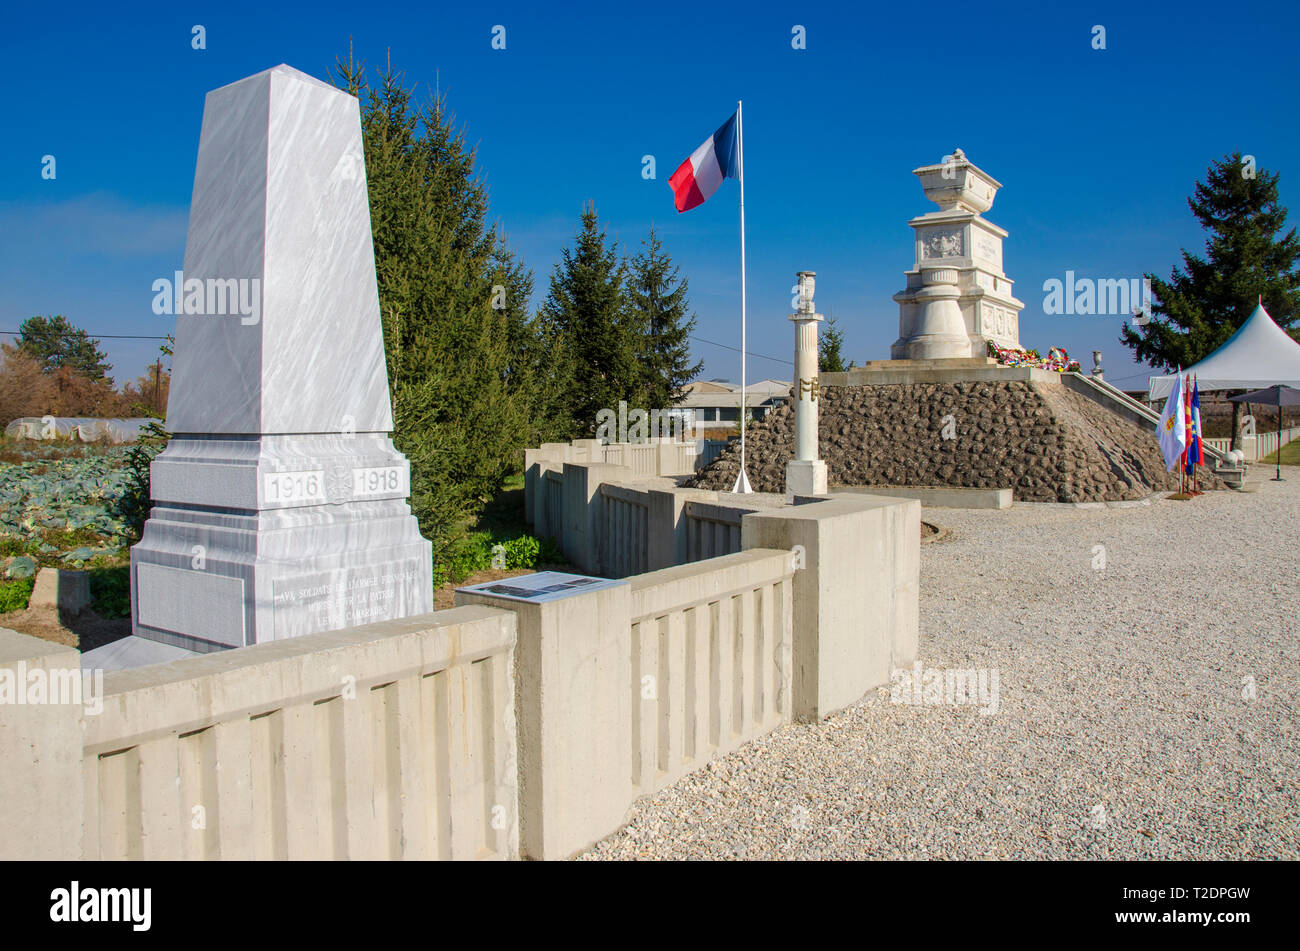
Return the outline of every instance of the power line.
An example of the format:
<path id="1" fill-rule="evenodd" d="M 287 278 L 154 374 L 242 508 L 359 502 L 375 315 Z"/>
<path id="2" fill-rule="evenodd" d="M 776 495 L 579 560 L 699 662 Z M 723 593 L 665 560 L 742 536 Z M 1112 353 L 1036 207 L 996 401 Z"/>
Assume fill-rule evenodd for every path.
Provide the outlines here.
<path id="1" fill-rule="evenodd" d="M 691 339 L 703 343 L 719 347 L 737 352 L 741 352 L 740 348 L 719 343 L 701 338 L 694 335 L 690 335 Z M 793 367 L 793 361 L 777 358 L 755 353 L 747 350 L 748 356 L 764 359 L 788 365 Z"/>

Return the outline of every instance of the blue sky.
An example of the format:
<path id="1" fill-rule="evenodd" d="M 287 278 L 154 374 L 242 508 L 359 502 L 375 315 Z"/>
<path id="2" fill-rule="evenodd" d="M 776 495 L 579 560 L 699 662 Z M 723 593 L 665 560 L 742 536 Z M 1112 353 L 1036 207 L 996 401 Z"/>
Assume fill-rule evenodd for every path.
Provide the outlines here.
<path id="1" fill-rule="evenodd" d="M 739 378 L 739 353 L 700 341 L 740 344 L 737 184 L 730 181 L 702 207 L 678 216 L 666 181 L 671 173 L 744 99 L 750 351 L 790 360 L 790 289 L 798 269 L 818 271 L 818 310 L 831 310 L 846 334 L 846 356 L 882 360 L 898 332 L 895 294 L 912 262 L 910 218 L 932 209 L 911 171 L 959 148 L 1004 186 L 987 218 L 1009 231 L 1003 262 L 1022 302 L 1021 345 L 1063 346 L 1090 367 L 1089 350 L 1103 349 L 1109 379 L 1141 386 L 1145 379 L 1117 340 L 1123 317 L 1044 316 L 1042 283 L 1052 277 L 1135 278 L 1149 270 L 1165 276 L 1184 247 L 1200 250 L 1204 239 L 1184 200 L 1212 160 L 1239 149 L 1282 176 L 1282 202 L 1300 216 L 1295 42 L 1300 13 L 1295 5 L 1252 3 L 873 5 L 758 2 L 732 5 L 523 4 L 312 4 L 8 5 L 0 18 L 0 47 L 8 68 L 0 190 L 0 331 L 35 313 L 60 313 L 95 334 L 166 334 L 173 320 L 151 313 L 152 281 L 181 267 L 204 93 L 282 61 L 323 79 L 352 36 L 357 54 L 375 68 L 387 57 L 423 87 L 438 81 L 477 150 L 493 213 L 535 276 L 539 303 L 560 248 L 572 239 L 582 202 L 591 198 L 617 240 L 635 247 L 653 221 L 689 281 L 706 377 Z M 156 354 L 157 341 L 104 340 L 119 380 L 139 375 Z M 790 365 L 753 357 L 748 376 L 790 378 Z M 194 24 L 206 27 L 206 51 L 190 48 Z M 41 161 L 54 154 L 58 178 L 42 180 Z M 656 156 L 657 179 L 641 178 L 645 154 Z M 791 49 L 794 25 L 806 28 L 807 49 Z M 506 27 L 506 50 L 490 48 L 496 24 Z M 1092 27 L 1106 29 L 1106 50 L 1092 49 Z"/>

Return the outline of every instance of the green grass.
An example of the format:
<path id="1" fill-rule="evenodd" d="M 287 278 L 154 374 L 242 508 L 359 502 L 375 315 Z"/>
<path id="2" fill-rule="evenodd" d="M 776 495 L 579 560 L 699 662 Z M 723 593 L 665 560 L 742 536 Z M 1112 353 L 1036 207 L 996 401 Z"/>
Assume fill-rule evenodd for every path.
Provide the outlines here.
<path id="1" fill-rule="evenodd" d="M 27 579 L 0 580 L 0 613 L 23 610 L 27 607 L 34 584 L 34 579 L 26 578 Z"/>
<path id="2" fill-rule="evenodd" d="M 1281 465 L 1300 465 L 1300 440 L 1294 440 L 1281 448 Z M 1278 465 L 1278 453 L 1275 452 L 1260 460 L 1256 465 Z"/>

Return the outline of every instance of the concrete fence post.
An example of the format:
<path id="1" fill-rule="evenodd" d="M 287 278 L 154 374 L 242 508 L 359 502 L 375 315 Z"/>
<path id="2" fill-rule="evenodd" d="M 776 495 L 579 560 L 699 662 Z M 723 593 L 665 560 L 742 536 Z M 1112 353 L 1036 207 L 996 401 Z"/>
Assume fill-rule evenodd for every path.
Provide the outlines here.
<path id="1" fill-rule="evenodd" d="M 649 489 L 649 495 L 647 570 L 652 571 L 684 564 L 688 562 L 688 527 L 685 515 L 685 506 L 688 501 L 716 501 L 717 493 L 706 490 L 678 489 Z"/>
<path id="2" fill-rule="evenodd" d="M 920 501 L 870 496 L 853 496 L 745 515 L 742 520 L 742 548 L 790 549 L 796 565 L 793 582 L 794 628 L 793 714 L 796 720 L 813 722 L 857 702 L 868 690 L 888 683 L 892 670 L 911 665 L 917 654 L 919 578 Z"/>
<path id="3" fill-rule="evenodd" d="M 93 678 L 83 677 L 78 650 L 0 628 L 0 860 L 48 860 L 79 861 L 83 858 L 84 796 L 85 786 L 82 767 L 83 716 L 96 711 L 84 687 L 102 689 L 102 673 L 97 687 Z"/>
<path id="4" fill-rule="evenodd" d="M 525 520 L 526 524 L 535 526 L 537 522 L 536 515 L 536 500 L 542 487 L 540 482 L 542 475 L 541 461 L 543 457 L 543 449 L 525 449 L 524 472 L 524 484 Z"/>
<path id="5" fill-rule="evenodd" d="M 542 523 L 538 510 L 545 488 L 543 480 L 546 463 L 560 465 L 569 458 L 570 448 L 567 443 L 543 443 L 538 449 L 525 449 L 525 464 L 524 468 L 525 486 L 525 519 L 529 524 L 538 525 Z"/>
<path id="6" fill-rule="evenodd" d="M 567 858 L 620 828 L 632 797 L 630 736 L 632 692 L 626 678 L 631 665 L 629 584 L 620 585 L 544 603 L 531 603 L 458 590 L 455 604 L 485 604 L 515 612 L 518 623 L 515 703 L 518 734 L 520 852 L 523 857 L 542 860 Z"/>
<path id="7" fill-rule="evenodd" d="M 592 438 L 585 438 L 572 440 L 572 451 L 571 462 L 600 463 L 605 462 L 604 447 L 600 440 Z"/>
<path id="8" fill-rule="evenodd" d="M 603 482 L 626 481 L 632 477 L 630 470 L 625 467 L 601 463 L 566 463 L 564 465 L 563 518 L 562 549 L 566 558 L 582 572 L 593 574 L 599 571 L 599 530 L 602 507 L 600 487 Z"/>

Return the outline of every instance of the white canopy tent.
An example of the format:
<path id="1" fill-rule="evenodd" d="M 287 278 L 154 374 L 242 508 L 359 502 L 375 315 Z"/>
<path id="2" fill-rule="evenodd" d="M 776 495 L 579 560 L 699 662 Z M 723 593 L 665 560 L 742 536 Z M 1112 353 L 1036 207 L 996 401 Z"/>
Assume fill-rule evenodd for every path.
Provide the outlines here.
<path id="1" fill-rule="evenodd" d="M 1230 389 L 1255 389 L 1277 384 L 1300 388 L 1300 344 L 1276 324 L 1261 304 L 1225 343 L 1202 361 L 1182 371 L 1183 375 L 1196 375 L 1200 392 Z M 1148 399 L 1154 401 L 1167 397 L 1172 390 L 1175 375 L 1150 377 Z"/>

